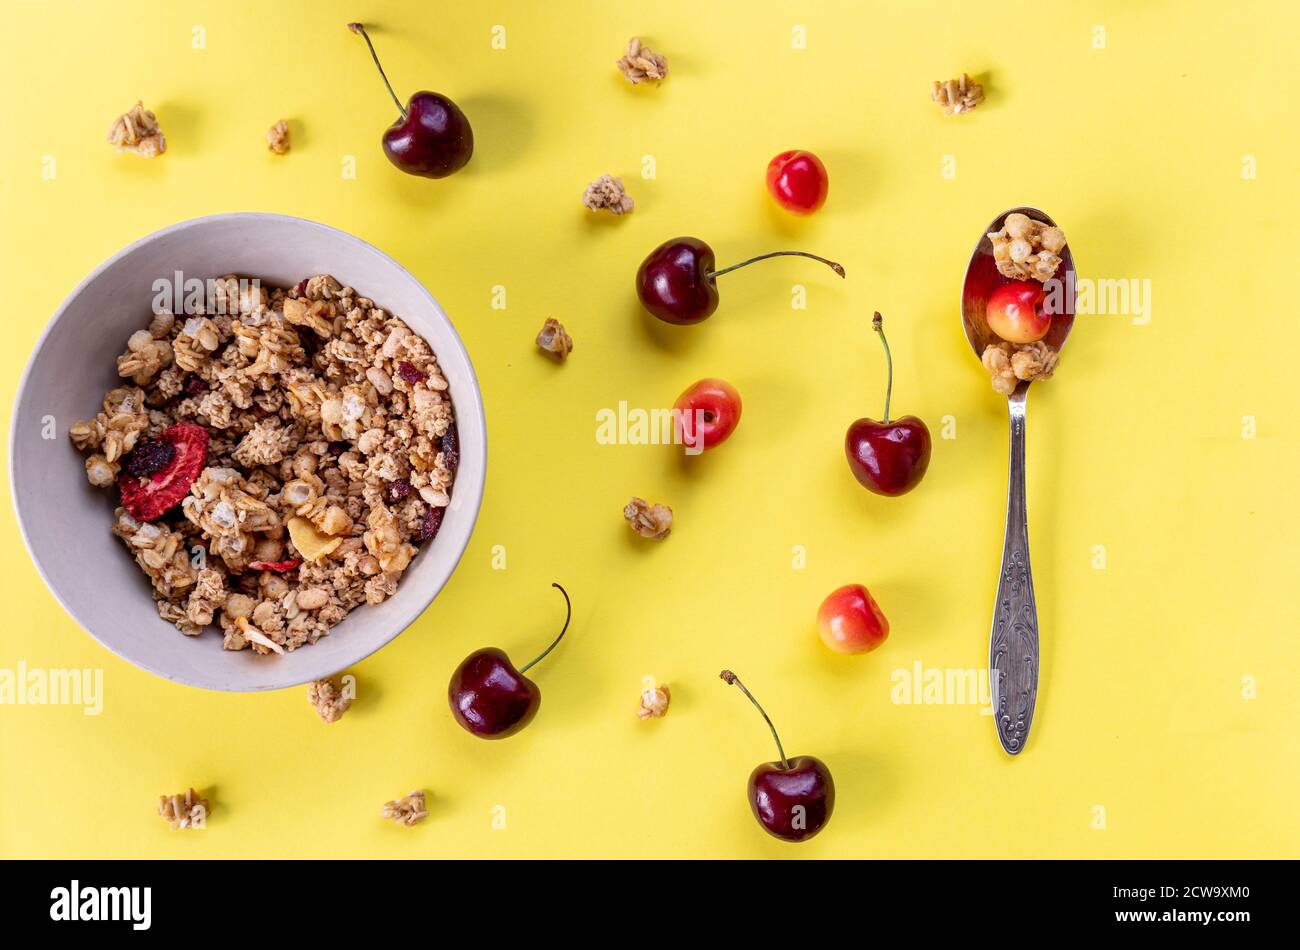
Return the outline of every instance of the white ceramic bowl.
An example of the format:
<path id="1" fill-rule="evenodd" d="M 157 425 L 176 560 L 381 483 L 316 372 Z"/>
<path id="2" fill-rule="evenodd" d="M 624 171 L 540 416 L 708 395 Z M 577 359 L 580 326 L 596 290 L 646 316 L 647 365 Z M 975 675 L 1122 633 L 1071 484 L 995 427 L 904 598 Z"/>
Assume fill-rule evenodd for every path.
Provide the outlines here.
<path id="1" fill-rule="evenodd" d="M 467 352 L 443 309 L 415 277 L 388 256 L 355 237 L 316 222 L 273 214 L 239 213 L 207 216 L 170 226 L 128 246 L 95 269 L 67 298 L 43 332 L 19 385 L 11 427 L 10 479 L 21 532 L 37 568 L 57 600 L 97 641 L 129 662 L 172 681 L 218 690 L 267 690 L 299 685 L 340 671 L 382 647 L 415 621 L 447 582 L 467 546 L 480 506 L 485 480 L 486 434 L 481 394 Z M 110 533 L 116 493 L 89 485 L 82 457 L 66 435 L 72 423 L 95 415 L 107 390 L 122 384 L 114 364 L 129 334 L 148 325 L 156 278 L 172 278 L 175 271 L 204 280 L 228 273 L 259 277 L 268 285 L 291 286 L 305 276 L 328 273 L 402 319 L 431 344 L 448 381 L 457 419 L 462 458 L 440 534 L 414 558 L 394 595 L 380 606 L 361 605 L 321 640 L 279 657 L 223 650 L 218 632 L 188 638 L 158 617 L 147 579 L 121 541 Z M 57 435 L 46 439 L 51 419 Z"/>

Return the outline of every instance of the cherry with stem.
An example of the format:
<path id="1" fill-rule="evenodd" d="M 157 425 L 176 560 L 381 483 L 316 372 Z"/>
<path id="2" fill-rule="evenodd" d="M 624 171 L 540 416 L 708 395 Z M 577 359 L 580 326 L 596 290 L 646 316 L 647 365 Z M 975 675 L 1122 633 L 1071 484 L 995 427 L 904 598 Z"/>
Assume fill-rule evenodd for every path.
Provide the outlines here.
<path id="1" fill-rule="evenodd" d="M 829 769 L 818 757 L 807 755 L 788 757 L 773 722 L 756 699 L 733 672 L 724 669 L 720 675 L 724 682 L 738 687 L 762 716 L 771 731 L 780 758 L 776 761 L 760 763 L 750 774 L 747 785 L 747 796 L 752 813 L 763 828 L 770 834 L 785 841 L 798 842 L 811 838 L 825 826 L 833 810 L 835 794 L 834 783 Z"/>
<path id="2" fill-rule="evenodd" d="M 412 95 L 404 107 L 388 78 L 364 24 L 353 22 L 348 24 L 348 29 L 363 38 L 384 84 L 399 112 L 399 117 L 382 135 L 382 144 L 385 154 L 395 167 L 408 174 L 431 178 L 446 178 L 466 165 L 473 153 L 473 134 L 468 120 L 458 106 L 448 97 L 439 93 L 421 91 Z"/>
<path id="3" fill-rule="evenodd" d="M 846 275 L 842 265 L 817 255 L 797 250 L 784 250 L 765 253 L 724 268 L 716 268 L 714 251 L 706 242 L 694 237 L 679 237 L 661 244 L 644 259 L 636 274 L 636 291 L 641 304 L 650 314 L 666 322 L 679 325 L 697 324 L 706 319 L 716 310 L 719 300 L 716 278 L 758 262 L 778 257 L 794 256 L 807 258 L 828 266 L 842 279 Z"/>
<path id="4" fill-rule="evenodd" d="M 859 483 L 874 493 L 890 497 L 905 494 L 919 483 L 927 470 L 931 453 L 931 438 L 927 427 L 918 417 L 909 415 L 890 421 L 893 374 L 892 355 L 883 327 L 881 312 L 875 311 L 871 325 L 881 341 L 886 356 L 887 376 L 883 420 L 857 419 L 849 428 L 845 438 L 845 451 L 849 466 Z"/>
<path id="5" fill-rule="evenodd" d="M 552 583 L 553 587 L 560 591 L 566 603 L 566 616 L 561 631 L 546 649 L 520 669 L 516 669 L 505 652 L 495 647 L 483 648 L 471 654 L 461 663 L 453 674 L 448 688 L 448 699 L 454 719 L 471 734 L 488 739 L 506 738 L 522 730 L 536 715 L 540 707 L 541 695 L 538 686 L 524 674 L 551 653 L 563 639 L 571 622 L 572 608 L 568 592 L 558 583 Z"/>

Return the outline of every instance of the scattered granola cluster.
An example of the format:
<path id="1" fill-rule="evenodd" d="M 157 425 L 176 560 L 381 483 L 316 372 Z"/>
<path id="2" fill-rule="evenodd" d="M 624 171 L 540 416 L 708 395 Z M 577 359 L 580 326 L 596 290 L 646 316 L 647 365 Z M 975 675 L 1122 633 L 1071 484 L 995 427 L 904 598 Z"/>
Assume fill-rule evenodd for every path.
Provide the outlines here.
<path id="1" fill-rule="evenodd" d="M 208 301 L 181 317 L 162 312 L 128 340 L 117 369 L 130 384 L 109 392 L 95 418 L 71 426 L 70 438 L 85 453 L 88 481 L 101 488 L 116 484 L 122 499 L 113 528 L 151 581 L 159 614 L 189 636 L 218 623 L 227 649 L 279 654 L 316 641 L 355 607 L 388 599 L 421 544 L 436 536 L 449 500 L 460 448 L 447 383 L 428 344 L 403 322 L 327 275 L 315 276 L 286 291 L 229 276 L 215 280 Z"/>
<path id="2" fill-rule="evenodd" d="M 137 102 L 131 109 L 115 120 L 108 133 L 107 139 L 120 153 L 131 152 L 147 158 L 154 158 L 166 152 L 165 138 L 154 113 L 144 108 L 141 100 Z"/>
<path id="3" fill-rule="evenodd" d="M 394 822 L 408 827 L 413 826 L 428 816 L 425 799 L 425 793 L 421 790 L 415 790 L 408 793 L 405 797 L 385 803 L 382 808 L 381 816 Z"/>
<path id="4" fill-rule="evenodd" d="M 1030 279 L 1046 282 L 1054 276 L 1061 261 L 1059 253 L 1067 244 L 1061 229 L 1035 220 L 1022 213 L 1014 213 L 1007 216 L 1000 231 L 988 233 L 999 273 L 1008 278 L 1021 280 Z"/>
<path id="5" fill-rule="evenodd" d="M 584 192 L 583 201 L 586 208 L 593 212 L 606 210 L 615 215 L 623 215 L 631 212 L 634 207 L 634 200 L 627 194 L 621 178 L 616 178 L 607 174 L 603 174 L 588 185 Z"/>
<path id="6" fill-rule="evenodd" d="M 1001 341 L 987 345 L 982 355 L 982 363 L 990 373 L 994 390 L 1003 395 L 1011 395 L 1020 381 L 1032 381 L 1051 377 L 1058 362 L 1059 352 L 1044 341 L 1039 340 L 1028 344 L 1017 344 Z"/>
<path id="7" fill-rule="evenodd" d="M 651 505 L 642 498 L 633 497 L 625 507 L 623 513 L 626 520 L 633 531 L 642 537 L 655 540 L 663 540 L 668 536 L 671 530 L 673 515 L 671 508 L 661 504 Z"/>
<path id="8" fill-rule="evenodd" d="M 972 110 L 983 101 L 983 87 L 972 79 L 964 72 L 959 79 L 951 79 L 944 82 L 934 81 L 932 85 L 932 99 L 943 107 L 945 115 L 961 114 Z"/>
<path id="9" fill-rule="evenodd" d="M 661 80 L 666 77 L 668 69 L 666 58 L 643 46 L 639 37 L 633 37 L 629 42 L 626 55 L 615 63 L 628 81 L 634 85 L 647 80 Z"/>
<path id="10" fill-rule="evenodd" d="M 210 802 L 201 796 L 192 786 L 185 793 L 159 796 L 157 809 L 160 816 L 167 821 L 173 830 L 205 827 Z"/>
<path id="11" fill-rule="evenodd" d="M 659 684 L 642 690 L 637 716 L 642 720 L 665 717 L 670 701 L 670 691 L 668 685 Z"/>
<path id="12" fill-rule="evenodd" d="M 308 699 L 322 720 L 327 723 L 335 723 L 350 707 L 354 698 L 349 690 L 345 689 L 342 683 L 329 679 L 322 679 L 308 684 Z"/>
<path id="13" fill-rule="evenodd" d="M 572 351 L 574 347 L 573 340 L 559 321 L 553 318 L 547 318 L 536 339 L 539 348 L 555 357 L 557 361 L 563 362 Z"/>
<path id="14" fill-rule="evenodd" d="M 290 149 L 289 127 L 286 119 L 281 119 L 271 126 L 267 133 L 267 142 L 269 150 L 278 155 L 286 154 Z"/>

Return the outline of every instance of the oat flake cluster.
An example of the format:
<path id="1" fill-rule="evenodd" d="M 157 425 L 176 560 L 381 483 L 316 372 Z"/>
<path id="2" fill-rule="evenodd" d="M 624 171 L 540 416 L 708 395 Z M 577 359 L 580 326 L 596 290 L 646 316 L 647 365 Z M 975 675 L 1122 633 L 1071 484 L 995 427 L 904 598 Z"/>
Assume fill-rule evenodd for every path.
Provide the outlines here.
<path id="1" fill-rule="evenodd" d="M 116 368 L 127 384 L 108 393 L 97 416 L 70 428 L 71 440 L 87 457 L 87 477 L 98 488 L 116 485 L 122 500 L 112 528 L 150 580 L 159 614 L 188 636 L 218 624 L 227 649 L 279 654 L 316 641 L 359 604 L 379 604 L 393 594 L 419 546 L 435 537 L 448 504 L 458 456 L 457 435 L 448 384 L 429 345 L 403 322 L 329 276 L 312 276 L 288 291 L 229 276 L 216 279 L 207 306 L 183 316 L 159 312 L 146 329 L 130 335 Z"/>

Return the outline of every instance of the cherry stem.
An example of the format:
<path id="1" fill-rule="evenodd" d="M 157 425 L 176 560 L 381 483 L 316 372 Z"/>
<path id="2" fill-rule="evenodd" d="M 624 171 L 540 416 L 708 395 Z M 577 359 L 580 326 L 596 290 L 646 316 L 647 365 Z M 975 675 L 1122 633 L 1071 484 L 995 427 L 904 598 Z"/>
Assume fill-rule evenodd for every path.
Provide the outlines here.
<path id="1" fill-rule="evenodd" d="M 547 656 L 557 646 L 567 630 L 571 617 L 571 604 L 569 596 L 563 587 L 557 583 L 552 583 L 553 587 L 559 590 L 564 597 L 566 605 L 566 618 L 562 629 L 553 642 L 540 654 L 520 669 L 520 674 L 525 673 L 532 667 Z"/>
<path id="2" fill-rule="evenodd" d="M 737 686 L 757 709 L 763 717 L 772 733 L 780 756 L 782 770 L 788 770 L 790 766 L 777 731 L 770 718 L 755 698 L 731 670 L 723 670 L 720 675 L 721 679 L 729 684 Z"/>
<path id="3" fill-rule="evenodd" d="M 368 47 L 373 60 L 389 92 L 403 119 L 407 119 L 407 111 L 402 105 L 386 75 L 372 42 L 362 24 L 358 22 L 348 23 L 348 29 L 362 36 Z"/>
<path id="4" fill-rule="evenodd" d="M 799 251 L 775 251 L 754 257 L 739 263 L 706 274 L 706 279 L 713 279 L 762 260 L 782 256 L 799 256 L 809 258 L 827 265 L 843 279 L 845 275 L 845 270 L 840 264 L 810 253 Z"/>
<path id="5" fill-rule="evenodd" d="M 892 392 L 892 357 L 883 328 L 883 317 L 878 311 L 874 313 L 872 324 L 873 328 L 879 335 L 884 347 L 887 363 L 887 383 L 883 422 L 888 425 L 890 404 Z"/>

